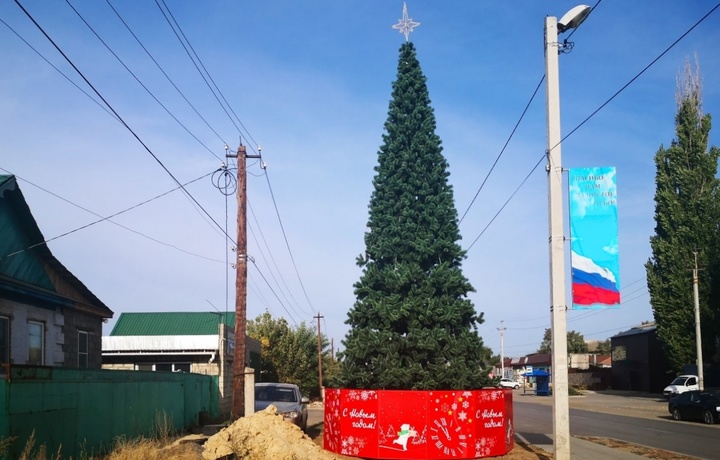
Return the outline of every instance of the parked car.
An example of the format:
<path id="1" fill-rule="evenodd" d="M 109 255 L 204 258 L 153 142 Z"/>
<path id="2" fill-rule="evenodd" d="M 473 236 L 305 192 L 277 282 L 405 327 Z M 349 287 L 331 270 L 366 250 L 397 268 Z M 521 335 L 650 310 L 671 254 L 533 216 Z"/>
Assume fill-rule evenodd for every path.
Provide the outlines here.
<path id="1" fill-rule="evenodd" d="M 697 375 L 680 375 L 673 380 L 663 391 L 666 398 L 670 398 L 688 391 L 692 391 L 699 390 L 698 379 Z"/>
<path id="2" fill-rule="evenodd" d="M 501 388 L 508 388 L 517 389 L 521 386 L 520 385 L 519 383 L 511 379 L 507 378 L 501 378 L 499 381 L 497 386 Z"/>
<path id="3" fill-rule="evenodd" d="M 303 397 L 298 386 L 293 384 L 283 383 L 255 383 L 255 402 L 254 407 L 256 412 L 264 410 L 270 405 L 274 405 L 277 409 L 278 414 L 282 415 L 285 420 L 294 424 L 304 431 L 307 429 L 307 424 L 308 416 L 307 405 L 310 401 L 308 397 Z"/>
<path id="4" fill-rule="evenodd" d="M 677 396 L 672 397 L 668 403 L 668 410 L 674 420 L 700 420 L 707 424 L 712 424 L 717 423 L 720 419 L 720 395 L 716 393 L 706 393 L 698 391 L 687 391 Z"/>

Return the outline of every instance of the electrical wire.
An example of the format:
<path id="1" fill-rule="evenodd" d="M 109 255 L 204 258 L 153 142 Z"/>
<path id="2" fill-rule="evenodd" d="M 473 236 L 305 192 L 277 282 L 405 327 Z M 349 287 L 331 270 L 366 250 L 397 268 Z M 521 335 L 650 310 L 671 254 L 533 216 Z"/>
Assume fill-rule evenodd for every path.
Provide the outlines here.
<path id="1" fill-rule="evenodd" d="M 108 114 L 119 122 L 120 121 L 108 108 L 104 106 L 78 85 L 69 77 L 64 73 L 44 56 L 7 23 L 0 18 L 0 22 L 8 28 L 12 32 L 43 60 L 80 91 Z"/>
<path id="2" fill-rule="evenodd" d="M 0 167 L 0 170 L 4 171 L 29 184 L 77 208 L 101 218 L 100 219 L 30 246 L 21 250 L 5 255 L 1 260 L 21 253 L 36 247 L 69 235 L 97 224 L 106 221 L 154 242 L 177 250 L 186 254 L 210 261 L 223 263 L 222 261 L 191 252 L 178 247 L 172 244 L 161 241 L 135 230 L 111 220 L 113 218 L 163 197 L 181 188 L 177 187 L 125 209 L 107 216 L 103 216 L 65 198 L 22 177 L 16 175 L 4 168 Z M 196 179 L 187 182 L 182 186 L 186 186 L 203 179 L 214 173 L 208 173 Z"/>
<path id="3" fill-rule="evenodd" d="M 309 314 L 302 309 L 297 301 L 294 297 L 289 287 L 282 274 L 265 237 L 253 208 L 249 200 L 247 200 L 248 206 L 251 215 L 258 228 L 258 232 L 259 232 L 264 245 L 267 250 L 273 265 L 279 276 L 285 289 L 283 292 L 282 287 L 275 277 L 271 268 L 270 274 L 288 303 L 291 304 L 290 299 L 291 299 L 294 304 L 302 313 L 300 316 Z M 253 231 L 252 232 L 252 226 L 250 227 L 252 235 L 265 262 L 268 267 L 270 266 L 263 250 Z M 286 290 L 290 297 L 289 300 L 285 294 Z"/>
<path id="4" fill-rule="evenodd" d="M 635 81 L 644 73 L 683 39 L 699 25 L 704 21 L 716 10 L 720 7 L 720 3 L 718 3 L 707 13 L 679 37 L 661 53 L 608 99 L 559 141 L 551 150 L 555 148 L 563 142 L 580 128 L 588 121 L 592 118 Z"/>
<path id="5" fill-rule="evenodd" d="M 465 252 L 468 252 L 485 232 L 514 197 L 520 189 L 526 182 L 535 170 L 542 162 L 545 157 L 544 153 L 538 161 L 532 168 L 510 196 L 492 218 L 479 234 L 468 247 Z"/>
<path id="6" fill-rule="evenodd" d="M 509 143 L 523 119 L 541 86 L 546 77 L 544 74 L 539 81 L 534 91 L 519 118 L 505 143 L 502 148 L 473 198 L 460 219 L 458 223 L 462 223 L 468 212 L 473 205 L 499 160 L 502 156 Z M 600 4 L 602 0 L 598 0 L 595 5 L 591 8 L 590 13 Z M 575 27 L 567 38 L 568 40 L 578 29 Z"/>
<path id="7" fill-rule="evenodd" d="M 291 249 L 289 243 L 280 214 L 275 197 L 266 168 L 265 170 L 265 175 L 267 183 L 278 220 L 291 261 L 299 282 L 300 286 L 313 314 L 317 313 L 317 311 L 310 300 L 301 278 Z"/>
<path id="8" fill-rule="evenodd" d="M 545 78 L 545 75 L 543 75 L 530 98 L 519 118 L 505 143 L 485 177 L 473 198 L 457 224 L 463 223 L 462 222 L 473 205 L 495 167 L 502 156 L 509 143 L 523 119 L 535 97 Z"/>
<path id="9" fill-rule="evenodd" d="M 237 190 L 237 180 L 233 176 L 229 174 L 227 166 L 223 165 L 219 171 L 223 173 L 213 178 L 213 185 L 217 188 L 227 197 Z M 278 288 L 281 294 L 292 310 L 295 310 L 287 296 L 283 290 L 268 262 L 262 247 L 257 239 L 252 222 L 247 223 L 251 235 L 257 245 L 259 251 L 266 264 L 270 269 L 270 274 Z M 271 258 L 282 281 L 290 297 L 302 312 L 302 309 L 292 295 L 273 256 L 262 231 L 259 222 L 249 201 L 246 196 L 247 203 L 253 218 L 257 224 L 258 230 L 262 237 L 266 247 L 270 253 Z M 271 289 L 282 305 L 284 309 L 287 309 L 278 295 L 271 286 L 268 279 L 262 275 L 265 281 Z M 259 270 L 255 261 L 253 262 Z M 296 310 L 295 315 L 299 313 Z"/>
<path id="10" fill-rule="evenodd" d="M 265 276 L 257 265 L 254 260 L 249 258 L 250 261 L 265 282 L 268 287 L 271 291 L 282 307 L 296 326 L 298 326 L 297 322 L 290 312 L 285 306 L 280 299 L 275 291 L 270 284 Z"/>
<path id="11" fill-rule="evenodd" d="M 133 31 L 120 14 L 109 1 L 111 0 L 106 0 L 106 2 L 129 32 L 168 81 L 183 99 L 191 108 L 196 114 L 215 135 L 225 146 L 227 144 L 220 135 L 199 112 L 175 83 L 159 63 L 144 45 L 137 35 Z"/>
<path id="12" fill-rule="evenodd" d="M 121 123 L 142 146 L 182 190 L 188 198 L 192 202 L 213 222 L 216 228 L 227 235 L 224 230 L 188 191 L 182 185 L 179 181 L 165 165 L 124 120 L 113 107 L 101 94 L 57 44 L 47 33 L 34 18 L 22 5 L 19 0 L 14 0 L 26 15 L 78 74 L 93 91 L 113 113 Z"/>
<path id="13" fill-rule="evenodd" d="M 624 85 L 606 101 L 566 135 L 553 147 L 543 154 L 543 159 L 547 154 L 549 157 L 549 152 L 561 144 L 614 99 L 630 85 L 634 82 L 645 72 L 684 38 L 716 10 L 720 7 L 720 2 L 701 18 L 678 38 L 659 55 L 654 59 L 629 81 Z M 510 198 L 506 201 L 490 222 L 468 248 L 466 251 L 469 251 L 472 247 L 502 211 L 509 202 L 515 195 L 519 189 L 527 180 L 529 176 L 526 176 L 520 185 L 513 193 Z M 531 173 L 537 168 L 539 163 L 532 168 Z"/>
<path id="14" fill-rule="evenodd" d="M 200 64 L 215 88 L 216 88 L 220 96 L 241 127 L 244 129 L 244 133 L 247 138 L 252 141 L 253 145 L 258 145 L 247 129 L 234 111 L 222 92 L 217 85 L 211 75 L 207 70 L 199 56 L 195 51 L 191 43 L 187 38 L 182 29 L 164 0 L 161 0 L 166 9 L 172 18 L 175 24 Z M 253 148 L 251 144 L 250 148 L 257 153 Z M 241 132 L 239 128 L 235 125 L 239 132 Z"/>
<path id="15" fill-rule="evenodd" d="M 160 101 L 140 79 L 125 63 L 103 39 L 97 32 L 86 20 L 81 14 L 70 2 L 70 0 L 65 0 L 70 7 L 86 26 L 115 58 L 122 66 L 150 96 L 156 103 L 162 107 L 169 116 L 177 123 L 194 139 L 216 158 L 221 161 L 223 160 L 216 154 L 193 133 Z"/>
<path id="16" fill-rule="evenodd" d="M 155 2 L 178 39 L 209 89 L 231 122 L 239 133 L 243 132 L 230 114 L 228 108 L 235 117 L 242 128 L 244 129 L 246 137 L 252 140 L 255 146 L 257 144 L 234 112 L 224 95 L 217 85 L 200 58 L 164 0 L 160 0 L 167 11 L 167 15 L 157 0 Z M 251 145 L 251 150 L 254 150 Z"/>

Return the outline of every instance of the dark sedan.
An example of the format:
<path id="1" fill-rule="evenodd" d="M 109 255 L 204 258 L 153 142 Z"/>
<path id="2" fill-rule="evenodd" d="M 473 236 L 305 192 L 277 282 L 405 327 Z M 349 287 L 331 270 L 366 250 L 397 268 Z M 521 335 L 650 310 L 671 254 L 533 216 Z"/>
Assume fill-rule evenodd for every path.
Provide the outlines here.
<path id="1" fill-rule="evenodd" d="M 274 405 L 277 409 L 277 413 L 283 416 L 284 419 L 294 424 L 304 431 L 307 429 L 307 420 L 308 416 L 307 405 L 310 400 L 306 397 L 302 397 L 298 386 L 293 384 L 281 383 L 255 383 L 255 411 L 262 411 L 270 405 Z"/>
<path id="2" fill-rule="evenodd" d="M 674 420 L 700 420 L 707 424 L 717 423 L 720 419 L 720 394 L 716 393 L 706 393 L 698 391 L 688 391 L 672 398 L 668 403 L 668 410 Z"/>

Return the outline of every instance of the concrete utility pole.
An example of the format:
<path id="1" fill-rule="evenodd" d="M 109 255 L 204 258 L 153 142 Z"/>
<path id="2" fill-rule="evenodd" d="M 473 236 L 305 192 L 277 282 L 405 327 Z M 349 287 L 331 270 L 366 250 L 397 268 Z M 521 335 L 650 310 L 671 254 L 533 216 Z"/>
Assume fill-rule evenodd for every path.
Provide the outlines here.
<path id="1" fill-rule="evenodd" d="M 323 387 L 322 376 L 322 347 L 321 336 L 320 319 L 325 317 L 322 317 L 318 311 L 318 315 L 313 317 L 317 319 L 318 341 L 318 373 L 319 383 L 320 397 L 322 401 L 323 395 L 322 391 Z"/>
<path id="2" fill-rule="evenodd" d="M 563 205 L 560 117 L 558 57 L 558 41 L 557 18 L 549 16 L 545 18 L 546 95 L 548 156 L 549 222 L 550 275 L 551 283 L 551 326 L 553 417 L 554 451 L 557 460 L 570 460 L 570 452 L 567 348 L 566 321 L 567 309 L 565 275 L 565 249 Z"/>
<path id="3" fill-rule="evenodd" d="M 233 380 L 231 419 L 235 420 L 245 415 L 245 395 L 244 388 L 245 384 L 246 328 L 247 294 L 247 223 L 246 219 L 247 207 L 246 184 L 246 158 L 260 158 L 260 155 L 246 155 L 246 146 L 240 145 L 236 155 L 226 154 L 231 158 L 237 158 L 238 207 L 237 226 L 236 261 L 236 299 L 234 337 Z"/>
<path id="4" fill-rule="evenodd" d="M 695 324 L 696 342 L 696 361 L 698 376 L 698 383 L 700 391 L 704 391 L 704 381 L 701 332 L 700 310 L 699 299 L 699 286 L 698 274 L 699 270 L 698 265 L 698 255 L 697 250 L 693 252 L 695 259 L 695 266 L 693 270 L 693 281 L 694 303 Z"/>
<path id="5" fill-rule="evenodd" d="M 592 9 L 586 5 L 578 5 L 570 10 L 559 20 L 551 15 L 545 18 L 544 35 L 546 90 L 548 181 L 550 276 L 550 298 L 552 345 L 552 374 L 554 454 L 554 460 L 570 460 L 570 446 L 567 335 L 567 317 L 564 222 L 563 203 L 563 174 L 561 148 L 559 72 L 559 52 L 567 52 L 566 43 L 558 43 L 558 34 L 578 27 L 585 19 Z"/>
<path id="6" fill-rule="evenodd" d="M 504 369 L 504 332 L 507 328 L 503 326 L 504 321 L 502 319 L 501 321 L 501 326 L 496 330 L 500 331 L 501 343 L 501 351 L 500 355 L 501 361 L 501 378 L 505 378 Z"/>

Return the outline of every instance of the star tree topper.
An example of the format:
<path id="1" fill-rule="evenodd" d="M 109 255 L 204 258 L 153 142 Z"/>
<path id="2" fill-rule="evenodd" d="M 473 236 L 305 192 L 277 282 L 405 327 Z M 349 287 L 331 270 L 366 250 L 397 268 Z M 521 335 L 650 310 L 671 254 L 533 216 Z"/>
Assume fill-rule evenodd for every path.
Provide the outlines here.
<path id="1" fill-rule="evenodd" d="M 403 17 L 399 20 L 398 24 L 393 25 L 391 28 L 398 29 L 400 33 L 405 34 L 406 42 L 409 41 L 409 34 L 413 31 L 414 27 L 420 26 L 420 22 L 413 22 L 412 18 L 409 18 L 408 15 L 406 3 L 404 1 L 403 6 Z"/>

